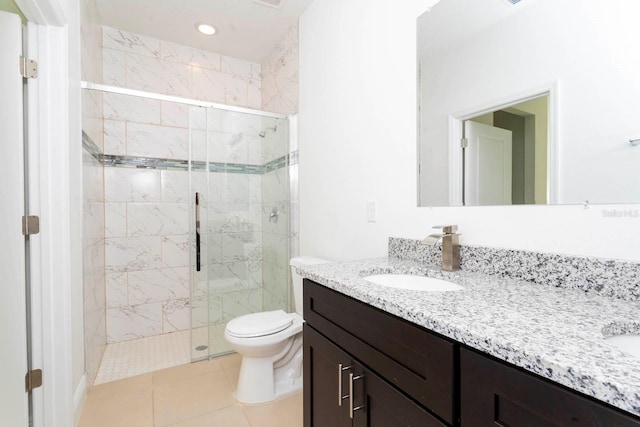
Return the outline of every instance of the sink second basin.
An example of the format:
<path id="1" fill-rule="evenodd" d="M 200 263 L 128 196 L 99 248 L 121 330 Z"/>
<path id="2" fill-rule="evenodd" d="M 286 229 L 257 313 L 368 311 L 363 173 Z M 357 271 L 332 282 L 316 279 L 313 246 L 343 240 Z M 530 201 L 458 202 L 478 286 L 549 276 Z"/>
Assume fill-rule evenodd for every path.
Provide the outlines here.
<path id="1" fill-rule="evenodd" d="M 363 279 L 379 285 L 400 289 L 421 291 L 430 292 L 437 292 L 458 291 L 464 289 L 461 285 L 444 280 L 424 276 L 401 274 L 379 274 L 363 277 Z"/>
<path id="2" fill-rule="evenodd" d="M 614 336 L 606 337 L 606 341 L 610 344 L 627 353 L 640 358 L 640 335 L 634 334 L 623 334 Z"/>

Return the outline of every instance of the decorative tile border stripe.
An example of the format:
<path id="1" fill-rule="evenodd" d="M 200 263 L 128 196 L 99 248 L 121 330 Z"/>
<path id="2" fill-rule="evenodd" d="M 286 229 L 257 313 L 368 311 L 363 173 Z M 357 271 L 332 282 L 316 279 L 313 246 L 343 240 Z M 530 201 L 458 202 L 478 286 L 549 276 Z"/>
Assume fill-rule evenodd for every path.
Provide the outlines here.
<path id="1" fill-rule="evenodd" d="M 255 174 L 259 175 L 263 173 L 262 170 L 262 166 L 256 165 L 241 164 L 231 163 L 225 163 L 209 162 L 209 171 L 212 172 L 238 173 L 241 174 Z M 204 170 L 204 164 L 203 167 Z"/>
<path id="2" fill-rule="evenodd" d="M 189 162 L 185 160 L 152 158 L 128 156 L 103 155 L 103 164 L 107 167 L 117 167 L 134 168 L 149 169 L 172 170 L 189 170 Z M 193 169 L 204 169 L 204 162 L 193 162 Z M 196 163 L 202 163 L 199 165 Z"/>
<path id="3" fill-rule="evenodd" d="M 528 281 L 533 283 L 557 287 L 579 289 L 585 291 L 594 291 L 606 296 L 614 297 L 630 301 L 640 301 L 640 263 L 629 262 L 589 257 L 583 257 L 476 246 L 460 245 L 460 264 L 461 270 Z M 388 253 L 389 257 L 415 261 L 431 265 L 440 265 L 441 245 L 435 246 L 424 244 L 417 239 L 389 238 Z"/>
<path id="4" fill-rule="evenodd" d="M 286 166 L 289 164 L 289 155 L 287 155 L 273 160 L 262 166 L 262 173 L 266 173 L 271 172 Z"/>
<path id="5" fill-rule="evenodd" d="M 298 150 L 291 152 L 289 156 L 289 165 L 293 165 L 298 164 Z"/>
<path id="6" fill-rule="evenodd" d="M 102 158 L 103 156 L 100 149 L 97 145 L 88 135 L 85 131 L 82 131 L 82 144 L 84 149 L 100 163 L 103 162 Z"/>
<path id="7" fill-rule="evenodd" d="M 83 131 L 82 136 L 83 146 L 95 159 L 106 167 L 117 167 L 147 169 L 168 170 L 179 170 L 188 171 L 190 163 L 188 160 L 154 158 L 148 157 L 113 155 L 108 155 L 102 154 L 99 148 L 87 134 Z M 294 152 L 280 157 L 269 162 L 264 165 L 254 165 L 235 163 L 209 162 L 209 172 L 228 173 L 251 174 L 259 175 L 274 171 L 292 164 L 297 164 L 298 160 L 297 150 Z M 191 170 L 198 171 L 204 171 L 207 163 L 203 161 L 191 161 Z"/>
<path id="8" fill-rule="evenodd" d="M 188 171 L 191 163 L 191 170 L 198 171 L 204 171 L 207 163 L 203 161 L 192 161 L 173 159 L 149 158 L 133 156 L 126 156 L 104 155 L 104 167 L 111 167 L 138 168 L 147 169 L 170 170 L 177 170 Z M 254 174 L 259 175 L 271 171 L 266 169 L 266 166 L 234 163 L 209 162 L 209 172 L 227 173 Z M 286 166 L 286 161 L 282 161 L 280 165 L 272 170 Z M 280 160 L 280 159 L 269 163 L 269 165 Z M 285 159 L 284 155 L 281 159 Z"/>

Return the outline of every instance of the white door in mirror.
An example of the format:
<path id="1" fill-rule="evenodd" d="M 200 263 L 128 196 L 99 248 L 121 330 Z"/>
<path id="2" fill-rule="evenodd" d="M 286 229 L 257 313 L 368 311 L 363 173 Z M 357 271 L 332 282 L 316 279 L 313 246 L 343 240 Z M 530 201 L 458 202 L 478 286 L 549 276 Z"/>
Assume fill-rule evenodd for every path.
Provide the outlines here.
<path id="1" fill-rule="evenodd" d="M 437 292 L 458 291 L 464 289 L 461 285 L 451 282 L 445 280 L 422 276 L 402 274 L 382 274 L 363 277 L 364 280 L 383 286 L 399 289 L 412 290 L 430 292 Z"/>
<path id="2" fill-rule="evenodd" d="M 470 121 L 465 121 L 465 136 L 468 141 L 468 146 L 465 150 L 465 205 L 510 205 L 512 201 L 512 131 Z"/>

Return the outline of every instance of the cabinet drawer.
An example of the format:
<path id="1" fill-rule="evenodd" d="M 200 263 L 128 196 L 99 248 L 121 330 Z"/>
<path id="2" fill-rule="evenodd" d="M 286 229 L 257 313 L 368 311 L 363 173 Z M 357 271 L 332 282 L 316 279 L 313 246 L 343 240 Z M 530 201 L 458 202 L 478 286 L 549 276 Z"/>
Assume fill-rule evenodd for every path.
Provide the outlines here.
<path id="1" fill-rule="evenodd" d="M 463 347 L 460 352 L 461 380 L 461 427 L 490 426 L 520 426 L 524 427 L 569 426 L 635 427 L 640 426 L 640 420 L 634 416 L 625 414 L 608 406 L 531 374 Z"/>
<path id="2" fill-rule="evenodd" d="M 454 423 L 455 416 L 454 397 L 455 383 L 454 366 L 456 350 L 456 344 L 433 334 L 415 325 L 306 279 L 304 283 L 304 318 L 310 325 L 358 359 L 364 364 L 450 424 Z"/>

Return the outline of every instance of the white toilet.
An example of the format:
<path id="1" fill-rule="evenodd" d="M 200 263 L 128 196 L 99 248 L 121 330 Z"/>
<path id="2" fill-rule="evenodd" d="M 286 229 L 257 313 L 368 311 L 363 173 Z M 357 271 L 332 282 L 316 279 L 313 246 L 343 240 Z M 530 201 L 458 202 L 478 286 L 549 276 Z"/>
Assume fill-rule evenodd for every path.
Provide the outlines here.
<path id="1" fill-rule="evenodd" d="M 228 323 L 225 329 L 225 338 L 236 352 L 242 355 L 242 361 L 236 393 L 237 400 L 244 403 L 263 403 L 285 396 L 302 388 L 302 327 L 303 323 L 302 312 L 302 278 L 296 272 L 294 267 L 321 264 L 329 261 L 310 257 L 296 257 L 290 261 L 295 309 L 295 313 L 287 313 L 282 310 L 249 314 L 235 318 Z"/>

